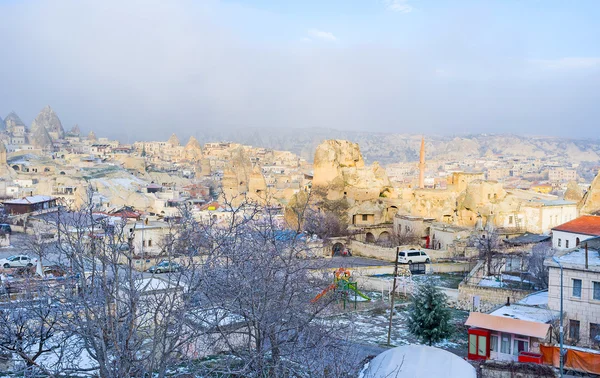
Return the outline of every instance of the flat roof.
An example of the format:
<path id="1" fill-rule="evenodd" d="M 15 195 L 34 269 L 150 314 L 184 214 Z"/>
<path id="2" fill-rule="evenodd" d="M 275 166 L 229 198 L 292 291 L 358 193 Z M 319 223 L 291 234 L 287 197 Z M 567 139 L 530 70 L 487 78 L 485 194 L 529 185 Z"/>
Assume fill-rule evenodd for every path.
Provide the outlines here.
<path id="1" fill-rule="evenodd" d="M 523 320 L 500 316 L 475 312 L 472 312 L 465 323 L 468 326 L 491 330 L 533 337 L 542 339 L 546 337 L 550 326 L 549 324 L 538 322 Z"/>
<path id="2" fill-rule="evenodd" d="M 20 199 L 11 200 L 3 201 L 3 204 L 16 205 L 22 205 L 33 204 L 51 201 L 51 200 L 55 200 L 55 198 L 50 196 L 36 195 L 37 196 L 24 197 Z"/>

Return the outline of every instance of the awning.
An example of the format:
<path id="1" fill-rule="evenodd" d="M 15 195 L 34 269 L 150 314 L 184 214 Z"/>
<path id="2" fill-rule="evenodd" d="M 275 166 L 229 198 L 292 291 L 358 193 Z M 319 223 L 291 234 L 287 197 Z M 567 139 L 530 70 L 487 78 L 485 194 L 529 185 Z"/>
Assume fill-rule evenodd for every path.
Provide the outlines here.
<path id="1" fill-rule="evenodd" d="M 546 338 L 550 325 L 548 324 L 498 316 L 475 312 L 472 312 L 464 325 L 502 332 L 527 336 L 543 339 Z"/>

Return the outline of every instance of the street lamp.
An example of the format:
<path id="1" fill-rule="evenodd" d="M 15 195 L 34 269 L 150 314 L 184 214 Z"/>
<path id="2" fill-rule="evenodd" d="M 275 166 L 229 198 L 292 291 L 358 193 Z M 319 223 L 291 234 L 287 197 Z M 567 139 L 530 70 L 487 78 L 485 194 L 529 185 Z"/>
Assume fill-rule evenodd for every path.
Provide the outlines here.
<path id="1" fill-rule="evenodd" d="M 563 378 L 563 266 L 555 256 L 551 257 L 555 263 L 556 262 L 560 268 L 560 326 L 560 350 L 559 354 L 560 372 L 560 377 Z"/>

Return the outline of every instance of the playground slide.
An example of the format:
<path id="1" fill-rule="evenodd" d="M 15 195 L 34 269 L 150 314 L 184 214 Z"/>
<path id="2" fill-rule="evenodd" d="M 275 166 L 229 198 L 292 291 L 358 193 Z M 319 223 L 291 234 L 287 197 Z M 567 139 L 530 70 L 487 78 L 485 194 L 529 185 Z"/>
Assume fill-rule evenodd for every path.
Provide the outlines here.
<path id="1" fill-rule="evenodd" d="M 353 291 L 359 296 L 369 301 L 371 300 L 371 298 L 362 293 L 357 289 L 353 287 L 349 287 L 349 289 Z"/>
<path id="2" fill-rule="evenodd" d="M 311 303 L 313 303 L 317 301 L 322 297 L 328 292 L 337 288 L 337 283 L 333 283 L 335 284 L 332 284 L 325 289 L 314 298 L 311 301 Z"/>

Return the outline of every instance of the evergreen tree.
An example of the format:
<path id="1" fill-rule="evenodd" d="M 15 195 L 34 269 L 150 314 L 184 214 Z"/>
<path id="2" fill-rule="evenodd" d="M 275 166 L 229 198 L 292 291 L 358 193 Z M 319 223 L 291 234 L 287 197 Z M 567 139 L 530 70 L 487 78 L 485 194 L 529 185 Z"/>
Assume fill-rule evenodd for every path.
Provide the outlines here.
<path id="1" fill-rule="evenodd" d="M 408 323 L 408 328 L 411 333 L 430 346 L 434 343 L 445 339 L 451 335 L 452 331 L 452 327 L 450 323 L 451 314 L 447 304 L 447 296 L 432 284 L 428 283 L 419 287 L 416 292 L 412 297 L 411 303 L 409 308 Z"/>

